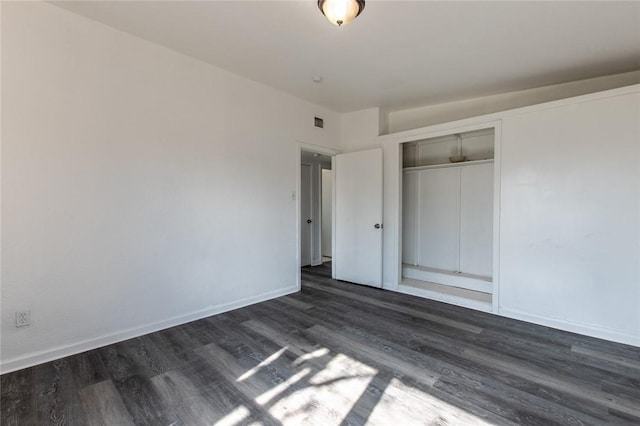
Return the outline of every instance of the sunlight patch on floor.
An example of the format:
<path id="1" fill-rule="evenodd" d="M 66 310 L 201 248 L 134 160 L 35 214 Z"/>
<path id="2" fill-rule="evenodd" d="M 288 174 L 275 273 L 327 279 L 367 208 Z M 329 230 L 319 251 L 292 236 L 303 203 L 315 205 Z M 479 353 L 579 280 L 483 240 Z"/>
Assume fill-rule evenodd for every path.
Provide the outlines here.
<path id="1" fill-rule="evenodd" d="M 246 372 L 236 379 L 236 381 L 241 382 L 251 377 L 255 374 L 262 368 L 269 365 L 280 357 L 283 353 L 289 349 L 289 347 L 285 346 L 273 354 L 268 357 L 257 365 Z"/>
<path id="2" fill-rule="evenodd" d="M 434 396 L 407 385 L 398 379 L 392 378 L 379 401 L 373 410 L 367 423 L 373 425 L 386 425 L 390 424 L 407 425 L 416 424 L 416 419 L 420 418 L 420 424 L 483 425 L 491 425 L 483 419 L 465 411 Z"/>
<path id="3" fill-rule="evenodd" d="M 305 362 L 316 358 L 320 358 L 330 353 L 329 349 L 325 348 L 321 348 L 313 352 L 305 354 L 297 358 L 293 363 L 294 366 L 297 366 Z"/>
<path id="4" fill-rule="evenodd" d="M 249 417 L 250 413 L 249 409 L 244 406 L 238 406 L 237 408 L 215 423 L 216 426 L 234 426 L 241 423 L 248 417 Z"/>
<path id="5" fill-rule="evenodd" d="M 318 372 L 309 379 L 308 386 L 298 390 L 280 399 L 269 409 L 269 413 L 284 424 L 315 424 L 322 425 L 339 424 L 346 417 L 367 387 L 377 370 L 345 355 L 339 354 L 328 362 L 324 369 Z"/>
<path id="6" fill-rule="evenodd" d="M 255 400 L 259 405 L 264 405 L 283 392 L 287 389 L 292 385 L 296 383 L 309 374 L 311 371 L 308 367 L 299 372 L 288 378 L 288 379 L 274 387 L 268 391 L 258 396 Z"/>

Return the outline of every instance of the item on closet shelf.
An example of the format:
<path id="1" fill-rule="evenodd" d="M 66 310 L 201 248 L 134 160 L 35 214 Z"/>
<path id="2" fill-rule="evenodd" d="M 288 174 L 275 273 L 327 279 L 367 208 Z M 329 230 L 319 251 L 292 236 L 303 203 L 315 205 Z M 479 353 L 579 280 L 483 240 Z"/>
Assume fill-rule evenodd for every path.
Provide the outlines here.
<path id="1" fill-rule="evenodd" d="M 463 162 L 466 161 L 467 157 L 463 155 L 456 155 L 454 156 L 450 156 L 449 159 L 450 162 L 453 163 Z"/>

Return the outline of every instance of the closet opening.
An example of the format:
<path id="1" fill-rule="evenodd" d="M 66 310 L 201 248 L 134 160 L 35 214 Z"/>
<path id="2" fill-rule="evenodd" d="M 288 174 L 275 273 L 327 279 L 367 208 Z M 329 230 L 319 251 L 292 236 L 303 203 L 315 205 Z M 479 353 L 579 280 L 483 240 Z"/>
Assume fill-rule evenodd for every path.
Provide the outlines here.
<path id="1" fill-rule="evenodd" d="M 488 311 L 492 310 L 494 250 L 494 204 L 495 173 L 494 166 L 496 138 L 494 127 L 476 130 L 460 132 L 402 143 L 402 249 L 401 286 L 421 291 L 438 300 L 447 301 Z"/>

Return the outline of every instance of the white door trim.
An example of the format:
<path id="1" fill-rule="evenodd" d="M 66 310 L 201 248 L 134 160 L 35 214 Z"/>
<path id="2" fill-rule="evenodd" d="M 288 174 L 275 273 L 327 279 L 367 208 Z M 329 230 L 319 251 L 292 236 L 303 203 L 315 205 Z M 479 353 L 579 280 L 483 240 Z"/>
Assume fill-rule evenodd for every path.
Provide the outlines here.
<path id="1" fill-rule="evenodd" d="M 405 133 L 405 135 L 397 134 L 390 141 L 388 137 L 379 137 L 380 142 L 385 141 L 396 150 L 397 181 L 396 181 L 398 197 L 393 206 L 397 221 L 391 226 L 395 226 L 396 237 L 394 251 L 398 262 L 395 277 L 397 281 L 393 284 L 396 289 L 402 280 L 402 178 L 403 171 L 402 158 L 402 143 L 443 136 L 450 134 L 486 129 L 494 129 L 494 200 L 493 223 L 493 259 L 492 312 L 497 313 L 499 309 L 500 276 L 499 271 L 500 237 L 500 196 L 501 162 L 501 139 L 502 119 L 490 121 L 471 123 L 467 120 L 462 120 L 468 124 L 459 126 L 447 125 L 435 125 Z"/>

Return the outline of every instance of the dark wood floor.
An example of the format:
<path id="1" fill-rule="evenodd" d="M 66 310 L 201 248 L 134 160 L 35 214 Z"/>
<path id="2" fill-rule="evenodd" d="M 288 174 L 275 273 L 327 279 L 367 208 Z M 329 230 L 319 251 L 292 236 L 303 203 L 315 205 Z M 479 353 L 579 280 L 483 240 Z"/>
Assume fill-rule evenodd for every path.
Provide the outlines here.
<path id="1" fill-rule="evenodd" d="M 565 425 L 640 424 L 640 349 L 602 341 L 413 297 L 331 280 L 328 266 L 303 269 L 303 292 L 1 376 L 1 424 L 7 425 L 60 424 L 153 425 L 270 424 L 426 424 L 443 425 L 472 424 Z"/>

